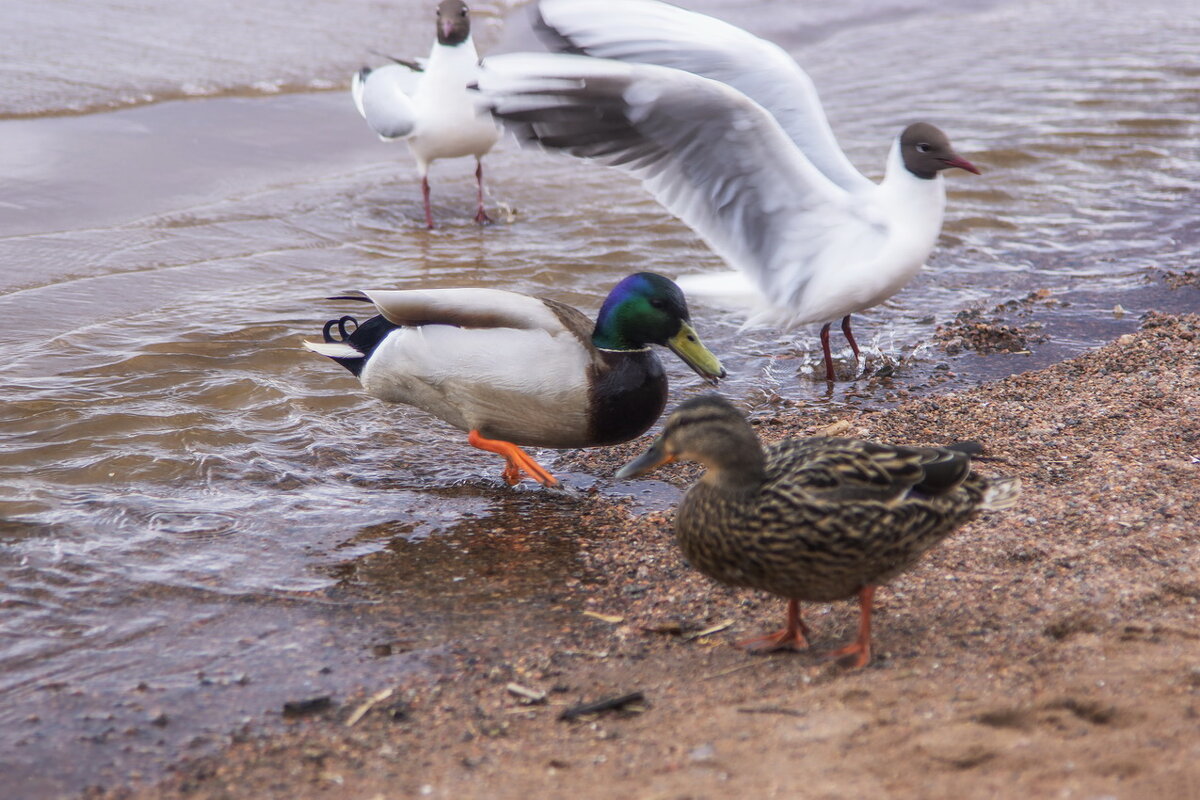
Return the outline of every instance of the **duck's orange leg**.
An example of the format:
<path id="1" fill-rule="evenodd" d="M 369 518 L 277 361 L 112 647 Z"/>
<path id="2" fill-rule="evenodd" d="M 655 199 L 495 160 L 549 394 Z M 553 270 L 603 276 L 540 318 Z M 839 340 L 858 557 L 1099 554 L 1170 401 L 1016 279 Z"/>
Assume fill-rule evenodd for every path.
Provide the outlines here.
<path id="1" fill-rule="evenodd" d="M 801 617 L 798 600 L 792 599 L 787 602 L 787 623 L 785 628 L 779 631 L 759 637 L 738 642 L 738 646 L 742 647 L 752 652 L 770 652 L 782 649 L 788 649 L 799 650 L 808 647 L 807 635 L 809 631 Z"/>
<path id="2" fill-rule="evenodd" d="M 871 659 L 870 636 L 870 624 L 874 593 L 876 588 L 874 585 L 866 585 L 859 591 L 860 613 L 860 619 L 858 636 L 855 642 L 830 653 L 830 657 L 840 657 L 839 663 L 849 668 L 861 668 L 867 665 Z"/>
<path id="3" fill-rule="evenodd" d="M 486 439 L 476 430 L 471 430 L 468 435 L 468 442 L 474 447 L 501 455 L 506 459 L 506 466 L 502 474 L 505 481 L 510 485 L 515 485 L 520 482 L 522 471 L 533 479 L 546 486 L 555 486 L 559 482 L 518 446 L 506 441 Z"/>

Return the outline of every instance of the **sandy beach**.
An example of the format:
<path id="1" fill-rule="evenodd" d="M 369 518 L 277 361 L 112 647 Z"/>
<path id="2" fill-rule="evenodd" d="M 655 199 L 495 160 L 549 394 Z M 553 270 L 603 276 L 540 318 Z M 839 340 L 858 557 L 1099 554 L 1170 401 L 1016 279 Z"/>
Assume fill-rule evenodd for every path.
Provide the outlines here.
<path id="1" fill-rule="evenodd" d="M 812 652 L 750 657 L 731 643 L 780 622 L 782 600 L 715 586 L 682 563 L 670 537 L 670 512 L 639 515 L 596 496 L 581 508 L 577 563 L 547 590 L 562 622 L 531 637 L 491 628 L 463 638 L 440 654 L 441 678 L 370 686 L 341 704 L 298 706 L 283 733 L 245 727 L 216 755 L 171 764 L 163 783 L 120 782 L 89 793 L 95 797 L 488 798 L 549 797 L 714 798 L 1200 797 L 1200 605 L 1194 501 L 1200 461 L 1200 317 L 1148 314 L 1137 333 L 1067 362 L 944 396 L 908 401 L 891 410 L 845 415 L 789 406 L 756 416 L 763 439 L 808 435 L 827 426 L 877 440 L 937 444 L 972 438 L 985 444 L 977 469 L 987 474 L 1021 476 L 1025 490 L 1018 506 L 971 523 L 880 594 L 875 629 L 876 659 L 867 669 L 846 672 L 821 654 L 852 635 L 856 611 L 850 602 L 806 609 L 816 636 Z M 642 696 L 613 710 L 561 719 L 567 708 L 639 692 Z M 639 450 L 628 445 L 588 455 L 587 467 L 603 474 Z M 504 556 L 519 561 L 526 544 L 517 537 Z M 671 466 L 668 479 L 685 485 L 689 471 Z"/>

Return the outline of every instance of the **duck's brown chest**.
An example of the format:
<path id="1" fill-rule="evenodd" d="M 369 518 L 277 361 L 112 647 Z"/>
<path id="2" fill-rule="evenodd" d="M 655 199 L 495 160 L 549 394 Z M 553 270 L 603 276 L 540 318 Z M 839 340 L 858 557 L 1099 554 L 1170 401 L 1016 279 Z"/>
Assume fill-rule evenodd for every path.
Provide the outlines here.
<path id="1" fill-rule="evenodd" d="M 589 403 L 589 440 L 596 446 L 610 445 L 628 441 L 644 433 L 661 415 L 667 402 L 668 384 L 663 367 L 653 352 L 648 350 L 633 352 L 601 352 L 604 368 L 597 370 L 591 385 Z"/>

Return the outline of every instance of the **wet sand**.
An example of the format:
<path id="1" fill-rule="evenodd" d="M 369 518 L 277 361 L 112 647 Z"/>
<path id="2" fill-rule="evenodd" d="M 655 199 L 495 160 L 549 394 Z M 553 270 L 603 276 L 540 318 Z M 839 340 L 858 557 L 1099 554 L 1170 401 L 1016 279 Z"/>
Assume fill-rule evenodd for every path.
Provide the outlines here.
<path id="1" fill-rule="evenodd" d="M 821 656 L 854 634 L 854 603 L 809 606 L 805 614 L 815 633 L 813 651 L 750 657 L 731 643 L 780 623 L 782 600 L 716 586 L 684 566 L 670 538 L 670 512 L 638 514 L 597 494 L 581 500 L 575 559 L 538 597 L 559 616 L 534 634 L 494 626 L 463 634 L 440 655 L 442 673 L 362 687 L 357 695 L 287 722 L 283 733 L 250 724 L 214 756 L 169 764 L 167 781 L 139 786 L 127 776 L 89 794 L 110 797 L 379 797 L 489 798 L 558 796 L 663 798 L 774 797 L 1196 797 L 1200 784 L 1200 665 L 1198 545 L 1193 505 L 1200 461 L 1200 317 L 1151 314 L 1138 332 L 1076 359 L 945 396 L 911 400 L 879 413 L 815 410 L 781 402 L 754 414 L 764 440 L 806 435 L 832 424 L 872 439 L 935 444 L 978 438 L 987 448 L 977 467 L 988 474 L 1021 476 L 1025 492 L 1016 508 L 979 519 L 933 551 L 919 567 L 880 592 L 875 627 L 876 660 L 863 671 L 844 671 Z M 561 721 L 568 706 L 638 691 L 645 699 L 619 711 Z M 604 475 L 638 451 L 636 443 L 586 455 L 576 466 Z M 497 557 L 523 560 L 529 543 L 518 535 Z M 682 486 L 695 471 L 673 466 L 663 476 Z"/>

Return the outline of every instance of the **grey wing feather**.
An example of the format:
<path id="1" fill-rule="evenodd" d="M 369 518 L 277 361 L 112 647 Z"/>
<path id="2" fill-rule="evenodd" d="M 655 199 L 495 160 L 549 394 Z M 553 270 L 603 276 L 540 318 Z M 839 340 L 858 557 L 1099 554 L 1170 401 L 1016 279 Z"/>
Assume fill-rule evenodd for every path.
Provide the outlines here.
<path id="1" fill-rule="evenodd" d="M 876 186 L 853 166 L 837 143 L 811 78 L 782 48 L 737 27 L 708 16 L 663 3 L 640 0 L 542 0 L 534 24 L 551 48 L 626 62 L 651 64 L 675 68 L 730 85 L 766 109 L 818 170 L 845 191 L 856 192 Z"/>
<path id="2" fill-rule="evenodd" d="M 822 261 L 882 235 L 877 222 L 861 216 L 850 195 L 827 179 L 797 150 L 772 116 L 746 96 L 721 83 L 673 69 L 567 55 L 511 54 L 485 59 L 479 82 L 484 104 L 519 140 L 624 168 L 640 177 L 659 202 L 693 228 L 727 262 L 751 276 L 767 298 L 798 294 Z"/>

